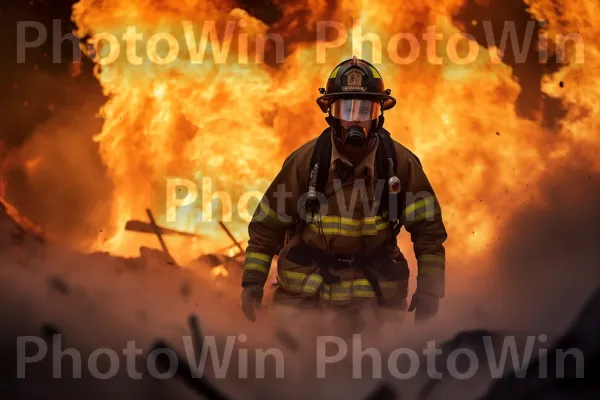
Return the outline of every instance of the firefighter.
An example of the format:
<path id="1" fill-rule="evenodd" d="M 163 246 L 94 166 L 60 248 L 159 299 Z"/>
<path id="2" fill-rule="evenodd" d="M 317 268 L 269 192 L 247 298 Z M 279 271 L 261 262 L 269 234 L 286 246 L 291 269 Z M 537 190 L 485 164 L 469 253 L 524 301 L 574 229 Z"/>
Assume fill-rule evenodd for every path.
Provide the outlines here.
<path id="1" fill-rule="evenodd" d="M 445 290 L 445 251 L 443 245 L 447 236 L 438 201 L 419 160 L 412 152 L 391 138 L 383 126 L 383 112 L 395 106 L 396 101 L 385 88 L 381 75 L 372 64 L 354 57 L 335 67 L 317 101 L 329 125 L 321 135 L 300 147 L 286 159 L 281 170 L 265 193 L 249 225 L 249 239 L 242 281 L 242 309 L 248 320 L 255 321 L 255 308 L 259 307 L 273 256 L 278 255 L 277 274 L 278 285 L 273 296 L 273 304 L 298 307 L 335 308 L 372 305 L 379 309 L 400 313 L 415 311 L 416 322 L 425 321 L 436 314 Z M 418 266 L 417 288 L 407 308 L 409 271 L 408 264 L 397 244 L 397 236 L 402 226 L 410 233 Z"/>

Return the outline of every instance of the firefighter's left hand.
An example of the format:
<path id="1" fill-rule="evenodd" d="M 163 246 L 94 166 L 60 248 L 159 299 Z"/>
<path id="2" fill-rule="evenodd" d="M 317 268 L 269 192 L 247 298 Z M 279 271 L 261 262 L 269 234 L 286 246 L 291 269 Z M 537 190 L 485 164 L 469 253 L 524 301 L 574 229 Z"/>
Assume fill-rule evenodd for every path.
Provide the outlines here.
<path id="1" fill-rule="evenodd" d="M 418 324 L 422 323 L 432 318 L 437 314 L 439 307 L 439 298 L 425 293 L 415 293 L 412 298 L 408 311 L 411 312 L 415 311 L 415 322 Z"/>
<path id="2" fill-rule="evenodd" d="M 263 295 L 263 289 L 262 285 L 249 285 L 244 287 L 241 295 L 242 307 L 243 312 L 247 319 L 253 322 L 256 321 L 255 308 L 260 308 Z"/>

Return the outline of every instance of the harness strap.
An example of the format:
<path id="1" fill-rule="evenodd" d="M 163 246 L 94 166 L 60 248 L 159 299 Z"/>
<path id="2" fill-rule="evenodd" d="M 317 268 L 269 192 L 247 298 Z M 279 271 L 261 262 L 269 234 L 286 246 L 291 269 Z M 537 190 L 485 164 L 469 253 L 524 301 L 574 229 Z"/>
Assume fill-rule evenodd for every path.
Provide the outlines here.
<path id="1" fill-rule="evenodd" d="M 383 305 L 384 299 L 379 283 L 374 274 L 370 266 L 378 262 L 384 261 L 391 261 L 391 257 L 381 256 L 379 252 L 375 252 L 369 255 L 354 256 L 349 259 L 342 256 L 333 256 L 317 248 L 311 246 L 301 241 L 300 244 L 290 249 L 287 255 L 288 260 L 296 264 L 307 267 L 309 267 L 314 261 L 325 284 L 332 284 L 340 282 L 340 277 L 331 273 L 331 269 L 356 268 L 363 272 L 365 278 L 372 287 L 378 300 L 379 305 Z"/>

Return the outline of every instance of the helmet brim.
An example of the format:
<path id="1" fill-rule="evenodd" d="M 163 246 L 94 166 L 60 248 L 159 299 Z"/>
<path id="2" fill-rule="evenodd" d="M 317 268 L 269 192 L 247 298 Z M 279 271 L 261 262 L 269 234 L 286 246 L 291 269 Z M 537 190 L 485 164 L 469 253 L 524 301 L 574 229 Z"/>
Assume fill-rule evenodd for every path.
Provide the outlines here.
<path id="1" fill-rule="evenodd" d="M 360 98 L 369 99 L 380 102 L 382 105 L 382 111 L 388 110 L 392 108 L 396 105 L 396 99 L 389 95 L 380 93 L 360 92 L 340 92 L 336 93 L 326 94 L 318 98 L 316 101 L 319 106 L 324 113 L 327 113 L 329 108 L 334 101 L 339 99 L 348 98 Z"/>

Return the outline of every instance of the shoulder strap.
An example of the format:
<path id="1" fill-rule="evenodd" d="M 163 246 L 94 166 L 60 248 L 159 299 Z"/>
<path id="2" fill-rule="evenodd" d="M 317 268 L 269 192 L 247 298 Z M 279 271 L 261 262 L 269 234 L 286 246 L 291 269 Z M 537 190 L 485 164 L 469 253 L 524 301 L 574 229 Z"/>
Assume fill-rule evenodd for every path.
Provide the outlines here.
<path id="1" fill-rule="evenodd" d="M 310 166 L 310 172 L 318 162 L 319 166 L 318 175 L 317 178 L 316 191 L 323 194 L 329 175 L 329 166 L 331 162 L 332 149 L 331 136 L 331 129 L 327 128 L 322 133 L 317 140 L 316 144 L 311 157 Z"/>
<path id="2" fill-rule="evenodd" d="M 396 152 L 393 140 L 389 132 L 381 127 L 378 133 L 379 139 L 379 145 L 376 154 L 377 178 L 379 179 L 391 177 L 389 173 L 389 163 L 388 159 L 392 159 L 393 167 L 393 175 L 397 174 L 396 156 Z"/>
<path id="3" fill-rule="evenodd" d="M 396 217 L 392 217 L 390 214 L 389 209 L 390 194 L 388 184 L 390 178 L 397 176 L 397 164 L 396 151 L 394 143 L 389 132 L 382 128 L 381 127 L 378 133 L 379 139 L 379 144 L 376 155 L 376 159 L 377 179 L 384 179 L 385 181 L 383 188 L 381 200 L 378 211 L 379 216 L 384 214 L 382 213 L 387 213 L 390 219 L 392 231 L 397 236 L 400 230 L 400 225 Z M 390 169 L 390 159 L 392 164 Z"/>

